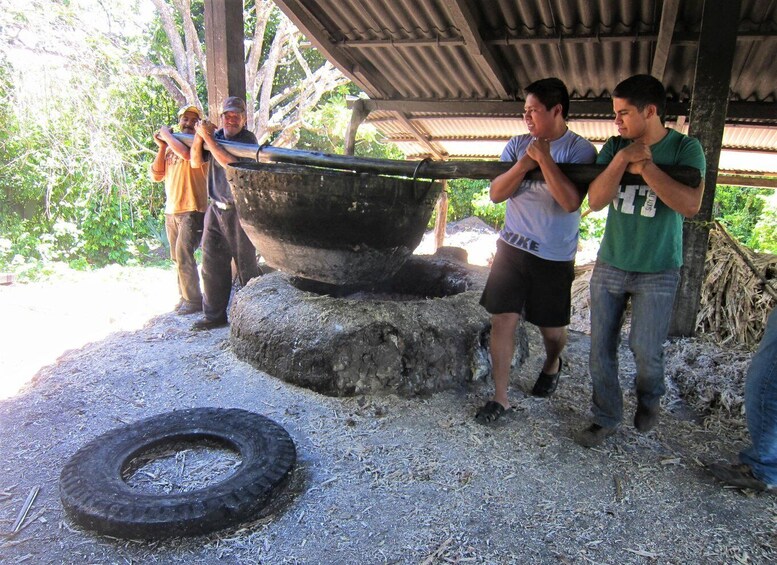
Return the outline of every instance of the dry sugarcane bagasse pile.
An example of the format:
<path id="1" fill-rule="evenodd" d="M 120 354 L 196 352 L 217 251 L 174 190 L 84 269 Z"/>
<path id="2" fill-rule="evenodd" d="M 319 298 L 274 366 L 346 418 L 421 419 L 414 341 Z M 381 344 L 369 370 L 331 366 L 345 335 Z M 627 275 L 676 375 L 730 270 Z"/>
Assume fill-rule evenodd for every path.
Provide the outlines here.
<path id="1" fill-rule="evenodd" d="M 711 231 L 706 266 L 706 274 L 701 293 L 699 312 L 697 318 L 697 331 L 715 338 L 721 345 L 740 346 L 750 349 L 757 347 L 763 333 L 767 317 L 777 302 L 777 255 L 756 253 L 736 242 L 720 223 L 716 222 Z"/>
<path id="2" fill-rule="evenodd" d="M 680 394 L 691 407 L 704 417 L 706 426 L 712 428 L 723 426 L 744 429 L 744 386 L 752 352 L 756 348 L 763 334 L 767 318 L 777 302 L 774 290 L 767 289 L 767 284 L 774 288 L 777 277 L 777 255 L 758 254 L 738 244 L 717 221 L 710 233 L 705 280 L 702 287 L 699 313 L 697 319 L 697 340 L 682 339 L 673 341 L 666 350 L 667 375 L 677 386 Z"/>

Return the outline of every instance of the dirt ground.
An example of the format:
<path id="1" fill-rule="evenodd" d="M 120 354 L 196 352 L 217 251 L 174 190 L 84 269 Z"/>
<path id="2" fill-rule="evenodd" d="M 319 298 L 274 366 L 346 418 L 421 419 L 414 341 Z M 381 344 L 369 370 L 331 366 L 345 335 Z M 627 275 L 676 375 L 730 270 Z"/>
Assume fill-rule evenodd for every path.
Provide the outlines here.
<path id="1" fill-rule="evenodd" d="M 587 423 L 591 382 L 587 374 L 588 335 L 573 330 L 566 354 L 567 370 L 555 395 L 549 401 L 528 396 L 541 362 L 539 335 L 529 327 L 532 359 L 514 372 L 511 399 L 516 409 L 491 429 L 474 423 L 473 413 L 490 395 L 490 382 L 480 382 L 425 398 L 403 399 L 392 395 L 333 399 L 280 381 L 235 358 L 229 347 L 229 328 L 197 333 L 189 330 L 192 318 L 157 312 L 141 329 L 121 329 L 67 352 L 39 370 L 32 382 L 0 402 L 0 563 L 608 563 L 773 563 L 777 558 L 777 497 L 723 488 L 705 472 L 701 461 L 733 457 L 746 439 L 740 404 L 691 394 L 699 379 L 721 378 L 729 372 L 740 381 L 750 355 L 746 352 L 725 352 L 703 340 L 683 340 L 669 345 L 667 362 L 670 384 L 660 424 L 645 436 L 632 428 L 634 363 L 624 347 L 621 362 L 627 409 L 623 427 L 600 448 L 585 450 L 572 442 L 572 432 Z M 265 515 L 240 526 L 206 536 L 155 542 L 109 538 L 82 530 L 65 516 L 58 495 L 59 472 L 69 457 L 86 442 L 108 430 L 161 412 L 198 406 L 235 407 L 262 413 L 284 426 L 296 443 L 298 459 L 292 482 Z M 100 285 L 112 291 L 113 301 L 145 307 L 158 298 L 167 310 L 171 301 L 150 294 L 175 280 L 172 271 L 162 271 L 157 284 L 147 286 L 116 271 Z M 58 288 L 58 303 L 71 305 L 76 320 L 85 306 L 64 292 L 87 283 L 73 285 L 41 286 L 41 294 Z M 8 535 L 31 488 L 41 488 L 18 534 Z M 46 326 L 55 323 L 53 317 L 37 321 L 20 342 L 46 340 Z M 22 323 L 24 311 L 6 317 L 12 287 L 0 287 L 4 322 Z M 5 346 L 1 351 L 4 365 L 18 352 Z"/>

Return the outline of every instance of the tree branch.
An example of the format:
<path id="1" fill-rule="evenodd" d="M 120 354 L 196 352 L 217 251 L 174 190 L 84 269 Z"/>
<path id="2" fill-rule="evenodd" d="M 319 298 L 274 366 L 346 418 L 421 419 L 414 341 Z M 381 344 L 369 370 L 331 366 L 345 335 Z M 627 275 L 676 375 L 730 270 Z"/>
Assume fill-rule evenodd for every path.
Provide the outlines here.
<path id="1" fill-rule="evenodd" d="M 184 46 L 177 29 L 173 14 L 173 8 L 163 0 L 152 0 L 160 17 L 161 22 L 172 51 L 175 65 L 181 75 L 188 77 L 187 63 Z"/>

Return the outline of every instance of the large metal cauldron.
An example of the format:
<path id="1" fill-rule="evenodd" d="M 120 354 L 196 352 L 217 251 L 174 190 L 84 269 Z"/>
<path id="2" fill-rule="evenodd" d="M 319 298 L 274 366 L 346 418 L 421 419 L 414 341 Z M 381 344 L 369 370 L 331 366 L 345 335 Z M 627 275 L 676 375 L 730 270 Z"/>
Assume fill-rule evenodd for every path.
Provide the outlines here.
<path id="1" fill-rule="evenodd" d="M 385 280 L 397 271 L 420 242 L 441 188 L 440 183 L 333 170 L 297 165 L 242 162 L 227 167 L 227 177 L 231 185 L 241 223 L 248 236 L 269 265 L 292 275 L 336 285 L 365 285 Z"/>

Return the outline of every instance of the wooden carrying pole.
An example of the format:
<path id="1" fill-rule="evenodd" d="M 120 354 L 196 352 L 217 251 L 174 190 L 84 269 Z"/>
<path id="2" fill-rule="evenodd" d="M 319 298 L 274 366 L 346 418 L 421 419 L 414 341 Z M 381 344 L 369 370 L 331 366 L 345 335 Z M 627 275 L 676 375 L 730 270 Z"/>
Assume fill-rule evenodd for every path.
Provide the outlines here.
<path id="1" fill-rule="evenodd" d="M 236 157 L 257 159 L 257 161 L 287 163 L 330 168 L 377 174 L 402 176 L 410 178 L 441 179 L 467 178 L 474 179 L 492 179 L 507 171 L 514 163 L 495 161 L 469 161 L 459 160 L 437 161 L 407 161 L 357 157 L 249 144 L 220 140 L 220 144 Z M 605 165 L 559 164 L 561 171 L 578 187 L 587 187 L 604 169 Z M 661 169 L 674 179 L 689 186 L 698 186 L 701 180 L 700 173 L 697 169 L 681 166 L 660 166 Z M 639 175 L 626 173 L 621 180 L 622 184 L 633 185 L 646 184 Z M 539 168 L 527 173 L 526 178 L 533 180 L 542 180 L 543 176 Z M 190 147 L 194 136 L 186 134 L 174 134 L 177 138 Z"/>

